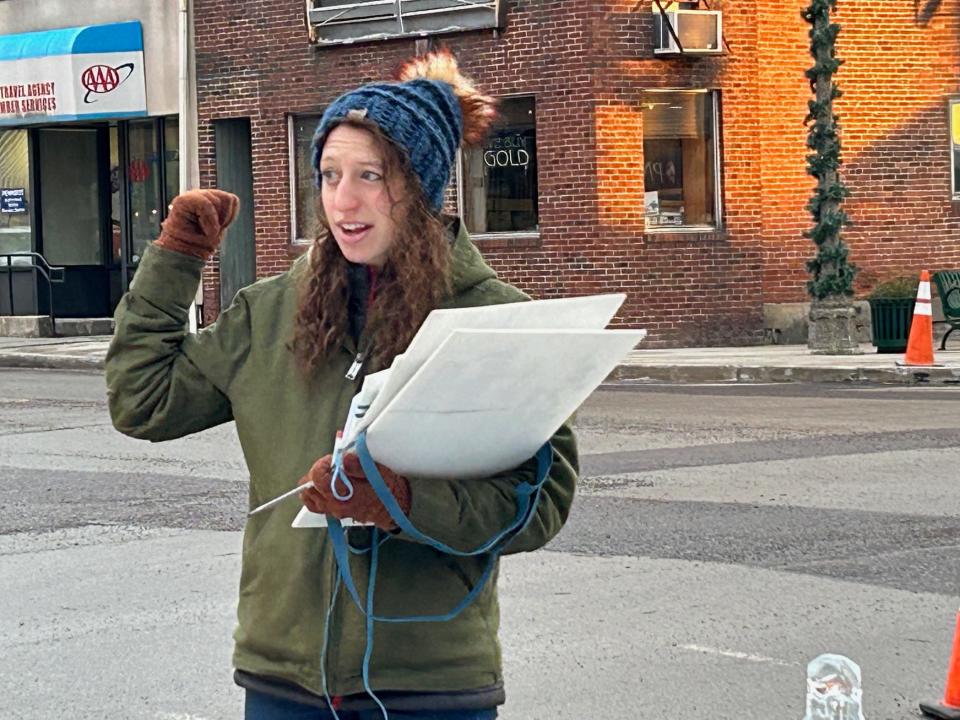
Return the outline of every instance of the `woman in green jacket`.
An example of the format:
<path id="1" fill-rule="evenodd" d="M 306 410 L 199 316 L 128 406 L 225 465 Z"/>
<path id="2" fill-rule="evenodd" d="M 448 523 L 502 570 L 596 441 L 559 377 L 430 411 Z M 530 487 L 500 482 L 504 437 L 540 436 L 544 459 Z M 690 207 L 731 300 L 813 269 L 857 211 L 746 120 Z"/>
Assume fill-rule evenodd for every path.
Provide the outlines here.
<path id="1" fill-rule="evenodd" d="M 504 701 L 496 578 L 498 555 L 538 549 L 558 532 L 570 511 L 577 474 L 576 444 L 568 424 L 557 430 L 539 473 L 537 459 L 485 480 L 403 478 L 382 465 L 376 469 L 417 535 L 404 531 L 379 499 L 355 456 L 346 455 L 341 466 L 354 485 L 351 499 L 341 502 L 330 493 L 333 442 L 365 373 L 387 367 L 407 345 L 431 310 L 523 301 L 527 296 L 501 281 L 483 261 L 458 220 L 440 214 L 450 169 L 460 142 L 481 142 L 494 116 L 493 103 L 462 77 L 449 53 L 435 53 L 407 64 L 396 82 L 367 85 L 342 95 L 326 109 L 315 135 L 313 160 L 320 192 L 318 207 L 322 230 L 312 249 L 285 273 L 244 288 L 214 324 L 194 335 L 184 331 L 203 265 L 215 251 L 238 206 L 236 197 L 217 190 L 192 190 L 176 198 L 158 240 L 147 249 L 131 287 L 117 308 L 115 336 L 107 358 L 108 403 L 117 430 L 152 442 L 179 437 L 234 420 L 250 474 L 249 503 L 252 508 L 309 479 L 315 486 L 300 493 L 303 503 L 313 511 L 373 524 L 349 529 L 347 564 L 359 597 L 366 601 L 371 563 L 376 574 L 371 613 L 346 591 L 329 532 L 290 528 L 298 503 L 288 502 L 249 518 L 245 528 L 234 658 L 236 682 L 246 689 L 246 720 L 294 718 L 487 720 Z M 443 546 L 465 553 L 481 547 L 517 519 L 517 489 L 542 480 L 542 487 L 524 522 L 490 552 L 468 555 L 440 551 Z M 475 589 L 475 598 L 457 614 L 451 612 Z M 411 622 L 374 622 L 370 617 L 416 619 Z"/>

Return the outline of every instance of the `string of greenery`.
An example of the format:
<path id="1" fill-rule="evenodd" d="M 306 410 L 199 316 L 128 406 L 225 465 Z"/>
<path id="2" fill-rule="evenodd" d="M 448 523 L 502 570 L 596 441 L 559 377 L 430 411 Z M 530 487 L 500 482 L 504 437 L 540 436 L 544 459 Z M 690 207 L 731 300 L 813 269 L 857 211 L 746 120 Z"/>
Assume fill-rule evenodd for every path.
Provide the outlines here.
<path id="1" fill-rule="evenodd" d="M 836 0 L 812 0 L 811 5 L 800 14 L 810 25 L 811 53 L 815 66 L 805 71 L 815 98 L 809 101 L 809 112 L 804 122 L 808 128 L 807 147 L 813 152 L 807 156 L 807 172 L 818 180 L 817 185 L 807 207 L 814 221 L 814 227 L 803 234 L 817 245 L 816 256 L 806 264 L 811 277 L 807 284 L 808 293 L 815 299 L 851 297 L 853 293 L 853 281 L 858 269 L 849 260 L 849 248 L 842 238 L 842 229 L 851 222 L 842 208 L 843 200 L 849 196 L 849 191 L 842 181 L 839 171 L 842 161 L 839 134 L 839 118 L 833 113 L 833 101 L 843 95 L 833 78 L 843 61 L 835 56 L 835 43 L 841 27 L 831 21 L 831 11 L 835 10 Z"/>

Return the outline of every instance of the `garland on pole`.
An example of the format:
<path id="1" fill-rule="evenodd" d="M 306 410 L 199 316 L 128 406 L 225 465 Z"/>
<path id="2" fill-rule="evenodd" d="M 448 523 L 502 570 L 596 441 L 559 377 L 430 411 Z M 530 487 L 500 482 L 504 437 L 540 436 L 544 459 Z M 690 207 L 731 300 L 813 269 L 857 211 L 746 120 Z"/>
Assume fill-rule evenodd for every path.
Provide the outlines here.
<path id="1" fill-rule="evenodd" d="M 812 0 L 811 5 L 800 14 L 810 25 L 811 52 L 815 65 L 805 72 L 815 98 L 809 102 L 809 113 L 804 121 L 808 129 L 807 147 L 814 152 L 807 156 L 807 173 L 818 179 L 817 187 L 807 206 L 815 225 L 803 234 L 817 245 L 817 255 L 806 264 L 812 277 L 807 284 L 808 293 L 816 300 L 853 296 L 853 280 L 858 270 L 848 259 L 849 249 L 840 236 L 843 228 L 851 223 L 842 206 L 842 202 L 850 194 L 840 177 L 841 153 L 838 118 L 833 111 L 833 101 L 843 95 L 833 78 L 843 61 L 835 57 L 835 43 L 841 27 L 830 20 L 831 11 L 835 10 L 836 0 Z"/>

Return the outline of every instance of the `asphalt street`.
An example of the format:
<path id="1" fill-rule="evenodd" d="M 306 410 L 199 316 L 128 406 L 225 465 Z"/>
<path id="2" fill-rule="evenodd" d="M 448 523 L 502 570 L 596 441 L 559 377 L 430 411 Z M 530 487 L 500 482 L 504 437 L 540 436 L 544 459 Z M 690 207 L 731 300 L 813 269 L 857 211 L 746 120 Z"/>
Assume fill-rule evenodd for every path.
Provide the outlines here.
<path id="1" fill-rule="evenodd" d="M 960 388 L 789 385 L 605 386 L 577 414 L 583 477 L 571 520 L 546 551 L 505 559 L 501 578 L 502 626 L 508 701 L 500 716 L 509 720 L 593 718 L 802 718 L 806 663 L 822 651 L 846 653 L 862 665 L 867 720 L 917 717 L 916 703 L 941 695 L 960 588 Z M 0 369 L 0 598 L 0 718 L 152 718 L 156 720 L 215 720 L 240 717 L 241 694 L 230 682 L 230 651 L 246 479 L 241 452 L 230 424 L 179 440 L 155 445 L 122 437 L 109 424 L 101 374 Z"/>

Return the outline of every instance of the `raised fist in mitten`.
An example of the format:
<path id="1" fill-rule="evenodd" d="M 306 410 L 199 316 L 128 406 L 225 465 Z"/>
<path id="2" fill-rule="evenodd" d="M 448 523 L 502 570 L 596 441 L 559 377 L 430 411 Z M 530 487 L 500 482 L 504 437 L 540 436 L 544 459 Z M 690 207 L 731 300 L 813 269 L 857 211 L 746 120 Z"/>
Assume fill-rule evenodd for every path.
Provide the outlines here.
<path id="1" fill-rule="evenodd" d="M 226 229 L 236 216 L 239 206 L 239 199 L 231 193 L 214 189 L 207 190 L 191 190 L 181 194 L 175 198 L 156 244 L 166 249 L 199 258 L 205 261 L 211 257 L 216 250 Z"/>

